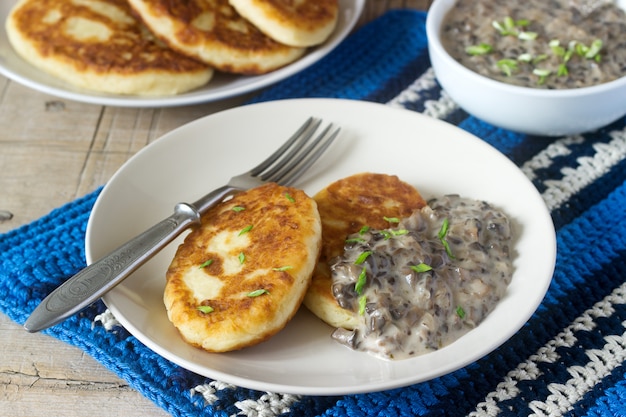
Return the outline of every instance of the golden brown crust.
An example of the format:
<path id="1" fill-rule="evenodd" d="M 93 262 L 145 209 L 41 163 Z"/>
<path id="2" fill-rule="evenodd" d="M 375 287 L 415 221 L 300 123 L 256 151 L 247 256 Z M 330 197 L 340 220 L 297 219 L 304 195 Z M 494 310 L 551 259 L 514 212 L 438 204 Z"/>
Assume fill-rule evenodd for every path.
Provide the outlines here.
<path id="1" fill-rule="evenodd" d="M 191 0 L 181 1 L 159 0 L 128 0 L 131 6 L 155 35 L 172 48 L 208 64 L 221 71 L 245 74 L 261 74 L 278 68 L 296 60 L 304 53 L 304 49 L 287 46 L 279 43 L 266 36 L 253 25 L 241 16 L 229 5 L 228 0 Z"/>
<path id="2" fill-rule="evenodd" d="M 426 205 L 425 201 L 414 187 L 402 181 L 396 176 L 371 173 L 361 173 L 334 182 L 314 196 L 322 222 L 322 251 L 310 286 L 304 301 L 305 305 L 321 319 L 336 327 L 349 327 L 356 322 L 352 313 L 339 307 L 332 293 L 331 287 L 332 282 L 329 264 L 338 256 L 342 255 L 346 237 L 351 234 L 356 233 L 364 226 L 379 229 L 393 227 L 385 218 L 395 217 L 399 218 L 408 217 L 416 210 Z"/>
<path id="3" fill-rule="evenodd" d="M 149 88 L 151 81 L 157 94 L 161 93 L 160 88 L 166 89 L 170 86 L 155 85 L 160 82 L 166 84 L 170 78 L 172 84 L 182 83 L 178 92 L 205 84 L 211 78 L 212 70 L 205 65 L 177 53 L 159 42 L 133 16 L 126 0 L 93 1 L 45 0 L 23 0 L 15 6 L 7 20 L 7 32 L 17 52 L 35 65 L 74 84 L 98 90 L 119 93 L 140 94 L 144 91 L 126 91 L 134 80 L 142 87 L 142 77 L 155 77 L 144 84 Z M 128 88 L 123 81 L 119 87 L 115 78 L 131 80 Z M 98 79 L 108 81 L 98 83 Z"/>
<path id="4" fill-rule="evenodd" d="M 169 317 L 188 343 L 213 352 L 229 351 L 256 344 L 270 337 L 284 327 L 299 308 L 309 283 L 321 246 L 321 225 L 315 202 L 300 190 L 269 184 L 237 195 L 232 199 L 217 206 L 204 215 L 202 226 L 190 233 L 178 250 L 168 270 L 164 299 Z M 266 294 L 255 297 L 247 296 L 255 290 L 267 290 Z M 197 309 L 201 305 L 209 306 L 214 310 L 207 314 Z M 244 207 L 242 211 L 233 210 L 236 207 Z M 201 267 L 208 260 L 210 265 Z"/>
<path id="5" fill-rule="evenodd" d="M 312 0 L 295 2 L 291 0 L 229 0 L 231 5 L 243 16 L 250 21 L 269 37 L 283 43 L 294 46 L 304 47 L 316 45 L 325 41 L 335 28 L 338 18 L 338 0 Z"/>

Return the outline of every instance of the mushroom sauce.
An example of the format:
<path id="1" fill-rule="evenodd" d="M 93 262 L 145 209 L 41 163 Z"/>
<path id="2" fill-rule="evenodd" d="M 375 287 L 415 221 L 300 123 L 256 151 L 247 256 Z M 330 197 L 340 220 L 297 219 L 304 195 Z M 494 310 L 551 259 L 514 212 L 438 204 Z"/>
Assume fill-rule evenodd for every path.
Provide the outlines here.
<path id="1" fill-rule="evenodd" d="M 608 82 L 626 76 L 626 13 L 612 1 L 595 2 L 600 6 L 587 10 L 576 0 L 530 0 L 522 2 L 507 0 L 458 0 L 443 21 L 441 33 L 443 46 L 452 57 L 471 70 L 489 78 L 515 85 L 538 88 L 561 89 L 584 87 Z"/>
<path id="2" fill-rule="evenodd" d="M 361 324 L 353 330 L 339 328 L 334 331 L 333 338 L 351 348 L 389 359 L 402 359 L 436 350 L 454 341 L 483 321 L 503 296 L 511 280 L 513 267 L 510 254 L 511 232 L 509 221 L 504 213 L 485 202 L 449 195 L 429 202 L 427 206 L 405 219 L 398 220 L 397 228 L 382 230 L 364 230 L 350 237 L 346 242 L 344 255 L 332 265 L 333 293 L 340 306 L 361 315 Z"/>

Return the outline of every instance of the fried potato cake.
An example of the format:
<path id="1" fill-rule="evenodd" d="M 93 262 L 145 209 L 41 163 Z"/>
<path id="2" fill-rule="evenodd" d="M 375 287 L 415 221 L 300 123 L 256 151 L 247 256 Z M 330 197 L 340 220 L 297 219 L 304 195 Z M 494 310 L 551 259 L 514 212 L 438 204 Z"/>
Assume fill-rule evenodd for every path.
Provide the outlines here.
<path id="1" fill-rule="evenodd" d="M 304 0 L 300 1 L 286 0 L 229 0 L 231 6 L 235 8 L 239 14 L 248 20 L 268 36 L 277 41 L 289 45 L 299 47 L 308 47 L 323 43 L 330 35 L 336 26 L 338 18 L 338 0 Z"/>
<path id="2" fill-rule="evenodd" d="M 241 16 L 229 5 L 228 0 L 190 0 L 182 1 L 160 0 L 129 0 L 129 3 L 153 33 L 172 48 L 222 71 L 250 75 L 267 73 L 294 61 L 304 55 L 305 49 L 288 46 L 274 41 Z"/>
<path id="3" fill-rule="evenodd" d="M 33 65 L 75 86 L 108 93 L 146 95 L 167 95 L 185 92 L 206 84 L 212 77 L 213 71 L 210 67 L 173 51 L 160 42 L 134 17 L 126 0 L 21 0 L 14 6 L 5 23 L 8 39 L 17 53 Z"/>
<path id="4" fill-rule="evenodd" d="M 298 310 L 310 281 L 321 248 L 321 223 L 314 200 L 298 189 L 269 184 L 239 194 L 210 210 L 202 217 L 202 226 L 191 232 L 179 247 L 167 272 L 164 299 L 169 319 L 179 331 L 185 341 L 210 352 L 224 352 L 251 346 L 267 339 L 282 329 Z"/>
<path id="5" fill-rule="evenodd" d="M 388 219 L 407 217 L 427 204 L 414 187 L 402 181 L 396 176 L 372 173 L 360 173 L 334 182 L 319 192 L 314 196 L 322 222 L 322 251 L 313 276 L 311 284 L 305 296 L 304 303 L 306 307 L 322 320 L 334 327 L 353 329 L 358 323 L 358 318 L 354 313 L 339 306 L 332 292 L 332 282 L 330 266 L 335 258 L 343 254 L 346 236 L 358 232 L 364 227 L 383 229 L 395 226 Z"/>

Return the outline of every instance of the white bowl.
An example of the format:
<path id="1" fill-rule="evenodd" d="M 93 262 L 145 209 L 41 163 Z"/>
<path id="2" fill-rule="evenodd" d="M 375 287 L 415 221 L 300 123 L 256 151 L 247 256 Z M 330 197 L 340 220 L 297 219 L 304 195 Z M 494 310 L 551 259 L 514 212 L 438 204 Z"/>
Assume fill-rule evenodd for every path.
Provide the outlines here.
<path id="1" fill-rule="evenodd" d="M 447 53 L 439 38 L 441 25 L 445 15 L 455 4 L 456 0 L 435 0 L 430 7 L 427 17 L 426 26 L 431 64 L 441 86 L 458 105 L 469 113 L 493 125 L 511 130 L 529 134 L 552 136 L 575 134 L 596 130 L 626 115 L 626 76 L 613 81 L 595 86 L 562 90 L 550 90 L 516 86 L 493 80 L 470 70 L 458 62 Z M 626 9 L 626 0 L 617 0 L 620 7 Z"/>

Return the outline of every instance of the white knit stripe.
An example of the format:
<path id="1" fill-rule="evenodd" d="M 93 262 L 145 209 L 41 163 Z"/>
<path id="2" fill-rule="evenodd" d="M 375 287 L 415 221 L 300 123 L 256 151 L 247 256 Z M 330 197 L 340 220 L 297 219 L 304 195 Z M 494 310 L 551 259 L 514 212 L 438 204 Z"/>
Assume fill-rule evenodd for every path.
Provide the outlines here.
<path id="1" fill-rule="evenodd" d="M 385 104 L 395 107 L 404 107 L 403 103 L 420 101 L 420 92 L 425 91 L 435 88 L 437 84 L 435 78 L 435 74 L 432 68 L 429 68 L 409 86 L 394 98 Z"/>
<path id="2" fill-rule="evenodd" d="M 575 194 L 608 172 L 614 166 L 626 157 L 626 129 L 622 130 L 609 132 L 609 136 L 613 139 L 608 143 L 598 143 L 593 145 L 596 152 L 593 156 L 577 158 L 578 166 L 575 168 L 569 167 L 565 167 L 560 170 L 564 177 L 558 180 L 546 180 L 544 183 L 546 190 L 541 194 L 550 211 L 558 208 Z"/>
<path id="3" fill-rule="evenodd" d="M 240 412 L 235 415 L 231 415 L 230 417 L 242 416 L 253 417 L 275 417 L 281 414 L 289 412 L 292 405 L 300 400 L 301 396 L 297 395 L 266 392 L 266 393 L 257 400 L 249 399 L 236 402 L 235 406 L 241 410 Z"/>
<path id="4" fill-rule="evenodd" d="M 578 340 L 573 333 L 580 331 L 590 331 L 596 326 L 595 319 L 602 317 L 610 317 L 614 312 L 613 304 L 626 304 L 626 282 L 602 300 L 586 311 L 554 338 L 510 372 L 505 377 L 497 386 L 495 390 L 491 392 L 485 397 L 485 401 L 478 404 L 476 410 L 470 413 L 470 417 L 486 417 L 497 416 L 501 410 L 497 403 L 514 398 L 520 393 L 517 383 L 521 381 L 530 381 L 538 379 L 542 374 L 537 365 L 541 363 L 554 363 L 560 359 L 560 355 L 555 350 L 559 347 L 573 348 Z M 558 410 L 566 411 L 578 400 L 605 376 L 618 366 L 626 357 L 626 332 L 619 335 L 612 335 L 605 337 L 606 344 L 600 349 L 593 349 L 586 352 L 590 360 L 584 367 L 574 365 L 567 370 L 573 377 L 564 385 L 555 383 L 548 386 L 552 394 L 544 401 L 532 401 L 530 407 L 539 415 L 552 415 Z M 609 359 L 614 355 L 616 360 Z M 588 376 L 597 373 L 594 377 Z M 626 326 L 626 321 L 621 325 Z M 572 394 L 571 390 L 577 391 Z"/>
<path id="5" fill-rule="evenodd" d="M 388 106 L 403 108 L 407 107 L 407 104 L 417 102 L 422 100 L 421 93 L 425 91 L 431 90 L 437 87 L 434 71 L 430 68 L 393 99 L 386 103 Z M 446 117 L 456 110 L 458 106 L 449 96 L 444 90 L 441 90 L 439 99 L 435 100 L 426 100 L 424 103 L 424 109 L 423 114 L 436 118 L 441 119 Z"/>
<path id="6" fill-rule="evenodd" d="M 570 136 L 558 139 L 551 144 L 522 165 L 521 169 L 531 181 L 537 178 L 536 171 L 540 169 L 544 169 L 550 167 L 554 161 L 554 158 L 571 154 L 570 145 L 575 144 L 580 144 L 584 142 L 584 137 L 576 135 L 577 136 Z"/>
<path id="7" fill-rule="evenodd" d="M 548 389 L 551 393 L 545 401 L 530 401 L 529 408 L 534 412 L 529 416 L 546 416 L 555 417 L 560 416 L 572 409 L 574 404 L 578 401 L 598 383 L 607 376 L 626 359 L 626 332 L 619 335 L 609 336 L 603 339 L 607 342 L 602 349 L 592 349 L 585 353 L 591 360 L 584 366 L 572 366 L 566 370 L 573 376 L 564 384 L 549 384 Z M 626 321 L 621 325 L 626 328 Z"/>

